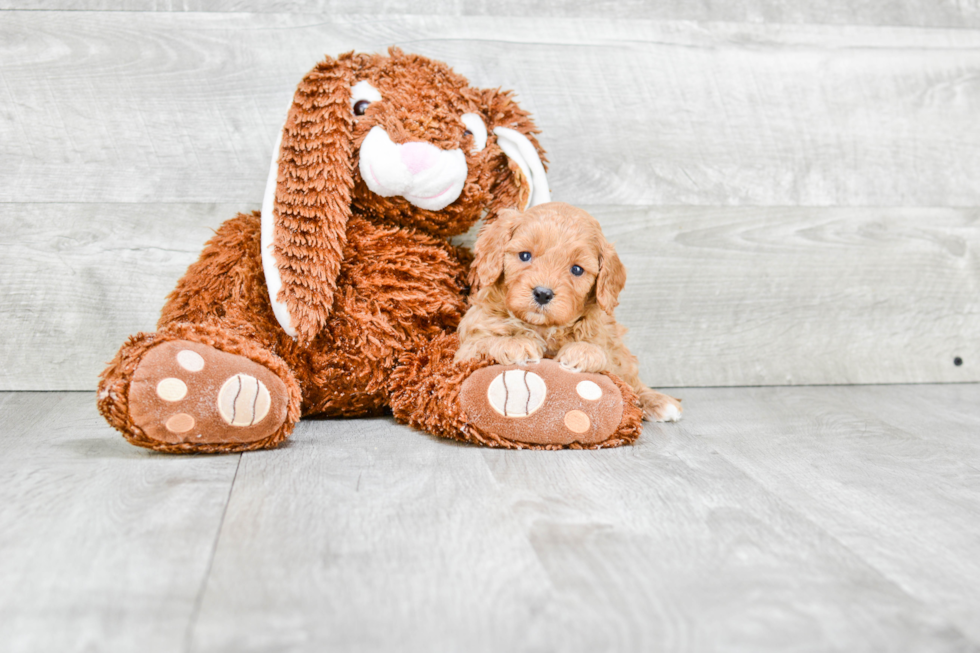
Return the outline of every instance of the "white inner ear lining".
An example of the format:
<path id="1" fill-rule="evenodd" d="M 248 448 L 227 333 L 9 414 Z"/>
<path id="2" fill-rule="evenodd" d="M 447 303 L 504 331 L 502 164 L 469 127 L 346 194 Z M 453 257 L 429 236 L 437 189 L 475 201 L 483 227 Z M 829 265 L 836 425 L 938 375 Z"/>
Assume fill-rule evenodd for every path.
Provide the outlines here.
<path id="1" fill-rule="evenodd" d="M 274 214 L 275 194 L 277 183 L 279 153 L 284 126 L 279 130 L 279 134 L 273 151 L 273 155 L 264 195 L 261 216 L 261 256 L 268 292 L 275 317 L 287 334 L 294 338 L 298 335 L 291 323 L 291 318 L 286 304 L 278 300 L 278 293 L 282 287 L 282 283 L 274 250 L 274 235 L 275 225 Z"/>
<path id="2" fill-rule="evenodd" d="M 461 116 L 462 122 L 473 135 L 474 145 L 472 152 L 478 152 L 483 150 L 486 146 L 488 135 L 487 130 L 482 118 L 477 113 L 466 113 Z"/>
<path id="3" fill-rule="evenodd" d="M 527 137 L 516 130 L 504 127 L 496 127 L 493 131 L 497 138 L 497 144 L 506 155 L 516 163 L 527 180 L 530 192 L 527 205 L 524 209 L 551 201 L 547 178 L 543 165 L 534 146 Z"/>

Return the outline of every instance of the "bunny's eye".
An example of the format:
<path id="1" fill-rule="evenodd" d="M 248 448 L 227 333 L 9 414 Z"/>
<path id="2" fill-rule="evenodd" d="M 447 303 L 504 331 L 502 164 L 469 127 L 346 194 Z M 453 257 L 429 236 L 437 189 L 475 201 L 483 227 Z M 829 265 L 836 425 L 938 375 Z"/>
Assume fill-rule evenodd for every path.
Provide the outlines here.
<path id="1" fill-rule="evenodd" d="M 353 109 L 354 114 L 358 116 L 363 116 L 367 108 L 371 103 L 367 100 L 359 100 L 354 104 Z"/>
<path id="2" fill-rule="evenodd" d="M 571 273 L 575 276 L 582 276 L 584 273 L 584 269 L 578 265 L 573 265 L 571 268 Z"/>
<path id="3" fill-rule="evenodd" d="M 527 262 L 531 260 L 532 256 L 530 252 L 526 251 L 523 251 L 518 254 L 519 259 L 523 262 Z"/>
<path id="4" fill-rule="evenodd" d="M 351 93 L 350 100 L 352 111 L 356 116 L 360 116 L 364 115 L 368 106 L 374 102 L 380 102 L 382 98 L 378 90 L 372 86 L 369 82 L 362 80 L 351 87 Z"/>

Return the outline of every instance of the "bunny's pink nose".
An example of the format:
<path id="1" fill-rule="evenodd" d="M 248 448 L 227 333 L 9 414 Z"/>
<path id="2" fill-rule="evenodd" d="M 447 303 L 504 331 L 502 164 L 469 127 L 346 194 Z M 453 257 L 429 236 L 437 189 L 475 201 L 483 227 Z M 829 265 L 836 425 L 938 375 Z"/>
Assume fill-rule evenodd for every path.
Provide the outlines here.
<path id="1" fill-rule="evenodd" d="M 411 142 L 400 145 L 400 154 L 402 162 L 407 166 L 411 174 L 414 175 L 429 168 L 435 163 L 439 150 L 434 146 L 428 143 L 420 142 Z"/>

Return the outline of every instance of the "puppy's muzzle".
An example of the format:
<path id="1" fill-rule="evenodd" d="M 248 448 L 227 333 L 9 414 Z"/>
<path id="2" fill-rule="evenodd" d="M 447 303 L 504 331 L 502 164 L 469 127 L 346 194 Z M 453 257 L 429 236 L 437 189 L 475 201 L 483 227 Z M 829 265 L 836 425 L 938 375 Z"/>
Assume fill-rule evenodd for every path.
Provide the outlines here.
<path id="1" fill-rule="evenodd" d="M 545 306 L 553 299 L 554 293 L 552 289 L 540 286 L 533 288 L 532 294 L 535 301 L 539 306 Z"/>

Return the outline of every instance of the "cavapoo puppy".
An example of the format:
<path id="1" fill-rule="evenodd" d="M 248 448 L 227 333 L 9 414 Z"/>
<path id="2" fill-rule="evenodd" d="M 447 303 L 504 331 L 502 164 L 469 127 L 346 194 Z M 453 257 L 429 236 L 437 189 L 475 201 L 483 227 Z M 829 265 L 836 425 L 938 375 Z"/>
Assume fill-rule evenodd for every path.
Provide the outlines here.
<path id="1" fill-rule="evenodd" d="M 503 211 L 497 220 L 483 228 L 475 244 L 470 279 L 472 287 L 470 307 L 458 327 L 460 347 L 456 355 L 457 362 L 487 356 L 502 364 L 525 364 L 539 361 L 543 357 L 553 358 L 572 372 L 611 372 L 630 385 L 638 395 L 647 420 L 675 421 L 681 418 L 680 401 L 646 387 L 639 379 L 637 359 L 622 342 L 627 329 L 615 321 L 614 313 L 627 273 L 612 245 L 604 238 L 598 221 L 586 212 L 567 204 L 555 202 L 537 206 L 525 212 Z"/>

